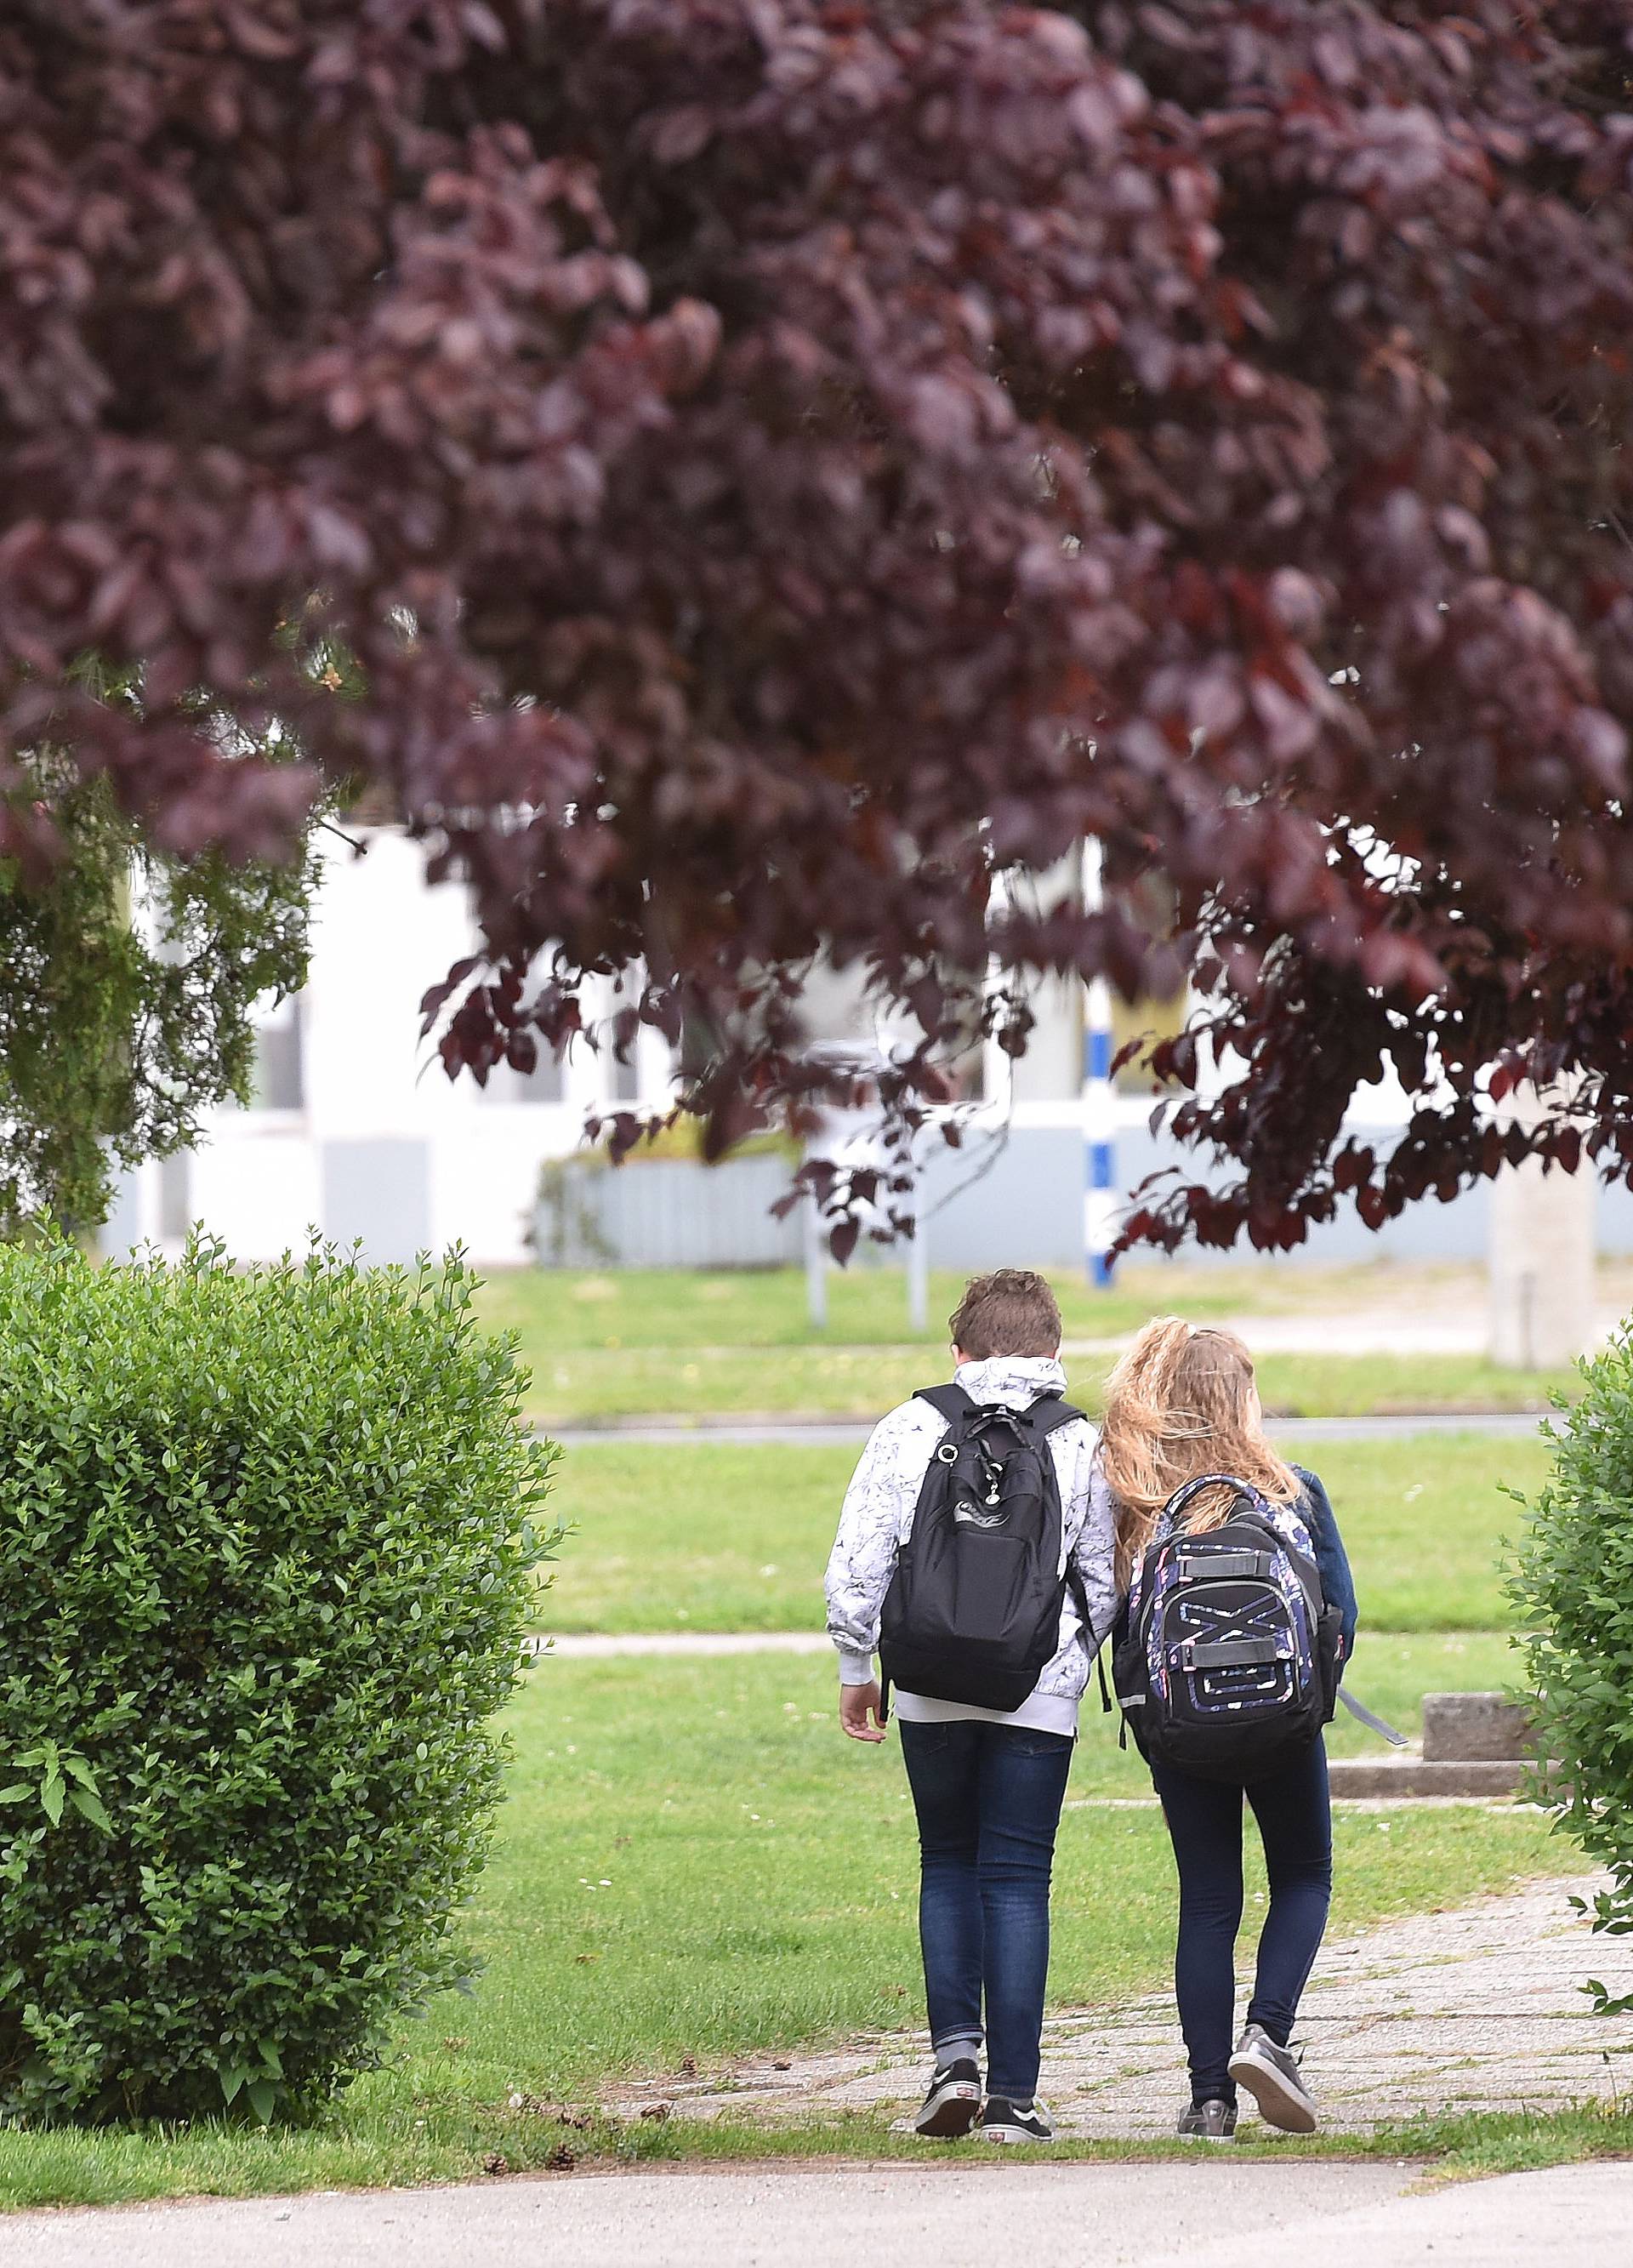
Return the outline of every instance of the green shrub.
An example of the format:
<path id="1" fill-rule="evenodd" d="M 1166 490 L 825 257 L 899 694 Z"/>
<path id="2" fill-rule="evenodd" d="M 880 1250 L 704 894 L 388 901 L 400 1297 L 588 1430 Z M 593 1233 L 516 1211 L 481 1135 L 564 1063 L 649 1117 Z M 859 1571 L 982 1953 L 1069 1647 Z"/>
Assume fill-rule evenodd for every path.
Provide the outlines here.
<path id="1" fill-rule="evenodd" d="M 0 2117 L 194 2117 L 238 2102 L 261 2117 L 304 2111 L 374 2059 L 390 2022 L 464 1974 L 452 1926 L 485 1853 L 504 1756 L 489 1721 L 514 1683 L 546 1540 L 533 1528 L 554 1452 L 530 1443 L 515 1421 L 523 1383 L 509 1343 L 477 1332 L 465 1267 L 362 1272 L 327 1252 L 239 1274 L 215 1246 L 195 1243 L 180 1263 L 97 1268 L 64 1245 L 0 1251 Z"/>
<path id="2" fill-rule="evenodd" d="M 1612 1873 L 1612 1888 L 1593 1902 L 1595 1926 L 1620 1935 L 1633 1930 L 1633 1327 L 1627 1325 L 1599 1357 L 1582 1365 L 1582 1398 L 1547 1428 L 1553 1445 L 1552 1475 L 1530 1512 L 1510 1591 L 1519 1611 L 1528 1693 L 1541 1755 L 1552 1760 L 1539 1788 L 1565 1831 Z"/>

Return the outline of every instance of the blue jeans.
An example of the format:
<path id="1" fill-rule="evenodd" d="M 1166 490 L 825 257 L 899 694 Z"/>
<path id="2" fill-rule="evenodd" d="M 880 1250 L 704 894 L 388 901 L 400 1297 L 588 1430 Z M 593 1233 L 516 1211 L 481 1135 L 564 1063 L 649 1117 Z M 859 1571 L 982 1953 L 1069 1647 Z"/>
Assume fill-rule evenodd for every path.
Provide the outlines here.
<path id="1" fill-rule="evenodd" d="M 1327 1761 L 1320 1738 L 1306 1754 L 1275 1775 L 1241 1786 L 1204 1781 L 1163 1766 L 1151 1767 L 1175 1853 L 1180 1880 L 1180 1918 L 1175 1967 L 1176 1998 L 1188 2055 L 1194 2102 L 1236 2101 L 1227 2066 L 1233 2043 L 1235 1943 L 1243 1909 L 1242 1839 L 1244 1794 L 1259 1827 L 1266 1857 L 1269 1899 L 1258 1946 L 1255 1982 L 1246 2015 L 1284 2047 L 1288 2042 L 1299 2000 L 1324 1933 L 1331 1889 L 1331 1830 Z"/>
<path id="2" fill-rule="evenodd" d="M 931 2045 L 980 2037 L 985 2002 L 989 2094 L 1016 2102 L 1031 2102 L 1037 2084 L 1049 1944 L 1049 1884 L 1054 1846 L 1074 1745 L 1067 1736 L 975 1720 L 923 1723 L 898 1719 L 903 1756 L 917 1815 L 922 1859 L 920 1926 Z"/>

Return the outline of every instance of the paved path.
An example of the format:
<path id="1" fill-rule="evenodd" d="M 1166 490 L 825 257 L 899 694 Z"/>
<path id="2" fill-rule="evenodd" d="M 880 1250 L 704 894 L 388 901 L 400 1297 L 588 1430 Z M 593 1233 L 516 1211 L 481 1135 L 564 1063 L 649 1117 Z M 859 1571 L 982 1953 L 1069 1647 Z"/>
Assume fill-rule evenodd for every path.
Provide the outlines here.
<path id="1" fill-rule="evenodd" d="M 1334 2258 L 1375 2268 L 1626 2268 L 1633 2213 L 1633 2167 L 1611 2164 L 1563 2168 L 1416 2194 L 1417 2167 L 1397 2163 L 1242 2165 L 1212 2151 L 1183 2164 L 1063 2166 L 1021 2157 L 932 2169 L 902 2166 L 565 2176 L 467 2188 L 21 2215 L 0 2222 L 0 2268 L 849 2268 L 859 2259 L 888 2262 L 891 2268 L 947 2268 L 967 2262 L 1093 2263 L 1100 2268 L 1294 2268 Z"/>
<path id="2" fill-rule="evenodd" d="M 568 1448 L 613 1443 L 659 1446 L 713 1444 L 861 1447 L 871 1431 L 871 1421 L 814 1417 L 611 1420 L 601 1425 L 555 1428 L 541 1418 L 536 1428 Z M 1543 1419 L 1538 1412 L 1435 1413 L 1416 1415 L 1276 1419 L 1269 1425 L 1273 1437 L 1291 1446 L 1310 1440 L 1348 1439 L 1386 1440 L 1427 1432 L 1526 1436 L 1534 1433 Z"/>
<path id="3" fill-rule="evenodd" d="M 1453 2111 L 1547 2110 L 1625 2093 L 1633 2076 L 1633 2018 L 1597 2018 L 1578 1986 L 1592 1973 L 1622 1992 L 1633 1986 L 1633 1948 L 1628 1940 L 1593 1936 L 1569 1904 L 1595 1881 L 1578 1874 L 1453 1911 L 1411 1917 L 1324 1947 L 1300 2014 L 1299 2034 L 1327 2131 L 1367 2132 L 1378 2123 Z M 1064 2014 L 1047 2024 L 1041 2091 L 1063 2133 L 1105 2139 L 1169 2135 L 1183 2090 L 1183 2053 L 1171 1998 L 1166 1992 L 1122 2007 Z M 921 2043 L 886 2034 L 859 2040 L 844 2050 L 754 2059 L 732 2070 L 661 2090 L 673 2117 L 786 2119 L 884 2113 L 898 2118 L 917 2104 L 924 2080 Z M 630 2111 L 654 2099 L 651 2088 L 617 2097 Z"/>

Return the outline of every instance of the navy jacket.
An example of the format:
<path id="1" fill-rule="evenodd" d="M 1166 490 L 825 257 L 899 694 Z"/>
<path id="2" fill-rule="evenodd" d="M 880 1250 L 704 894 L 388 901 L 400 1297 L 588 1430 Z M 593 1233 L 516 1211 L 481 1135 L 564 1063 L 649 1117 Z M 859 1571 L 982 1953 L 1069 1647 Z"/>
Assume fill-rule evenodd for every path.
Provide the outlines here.
<path id="1" fill-rule="evenodd" d="M 1319 1476 L 1295 1464 L 1291 1469 L 1303 1486 L 1305 1500 L 1299 1510 L 1310 1531 L 1326 1604 L 1337 1609 L 1341 1616 L 1343 1640 L 1342 1660 L 1346 1664 L 1352 1655 L 1357 1622 L 1357 1606 L 1351 1572 L 1331 1503 Z"/>

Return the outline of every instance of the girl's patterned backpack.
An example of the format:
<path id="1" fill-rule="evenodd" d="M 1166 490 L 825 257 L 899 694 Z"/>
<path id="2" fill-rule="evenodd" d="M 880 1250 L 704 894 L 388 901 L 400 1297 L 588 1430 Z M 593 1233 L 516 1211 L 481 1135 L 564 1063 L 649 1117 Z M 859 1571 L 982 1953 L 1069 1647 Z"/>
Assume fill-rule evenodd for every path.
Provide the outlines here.
<path id="1" fill-rule="evenodd" d="M 1200 1778 L 1245 1781 L 1272 1773 L 1312 1743 L 1335 1712 L 1341 1617 L 1325 1603 L 1309 1530 L 1297 1512 L 1272 1505 L 1257 1489 L 1228 1475 L 1215 1473 L 1190 1480 L 1169 1499 L 1134 1578 L 1113 1670 L 1117 1698 L 1142 1754 Z M 1223 1524 L 1195 1534 L 1183 1526 L 1185 1511 L 1203 1490 L 1221 1485 L 1232 1491 L 1237 1502 Z"/>

